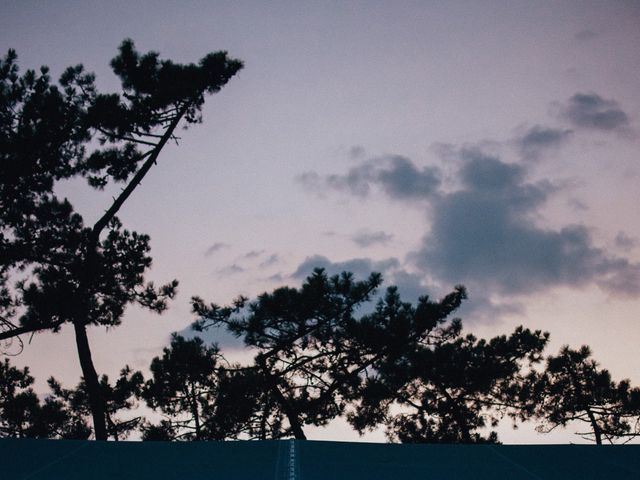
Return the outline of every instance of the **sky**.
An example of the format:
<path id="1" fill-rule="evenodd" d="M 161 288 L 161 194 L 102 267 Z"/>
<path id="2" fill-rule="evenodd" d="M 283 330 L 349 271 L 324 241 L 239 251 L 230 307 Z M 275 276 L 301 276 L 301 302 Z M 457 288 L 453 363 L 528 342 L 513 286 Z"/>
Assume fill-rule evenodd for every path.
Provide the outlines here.
<path id="1" fill-rule="evenodd" d="M 425 293 L 438 298 L 460 283 L 469 289 L 469 299 L 459 313 L 467 331 L 483 337 L 508 333 L 519 325 L 551 332 L 548 354 L 556 354 L 562 345 L 590 345 L 595 358 L 618 380 L 628 378 L 640 385 L 640 221 L 640 155 L 640 3 L 628 1 L 276 2 L 186 2 L 4 1 L 0 21 L 0 47 L 17 49 L 22 70 L 48 64 L 55 78 L 68 66 L 80 63 L 95 73 L 101 92 L 117 91 L 119 85 L 108 65 L 123 38 L 132 38 L 140 51 L 156 50 L 173 61 L 195 62 L 211 51 L 226 50 L 246 66 L 220 93 L 206 99 L 202 122 L 181 133 L 179 145 L 169 146 L 119 215 L 127 228 L 150 234 L 154 263 L 148 278 L 160 283 L 178 278 L 180 295 L 160 318 L 131 307 L 118 329 L 90 331 L 97 370 L 114 376 L 125 363 L 143 370 L 168 342 L 171 331 L 184 331 L 193 320 L 188 301 L 193 294 L 223 305 L 241 294 L 251 297 L 282 285 L 297 286 L 318 265 L 333 274 L 347 269 L 361 278 L 377 270 L 411 302 Z M 80 376 L 70 328 L 57 335 L 37 334 L 13 362 L 30 367 L 42 386 L 50 374 L 73 386 Z M 97 193 L 75 182 L 59 186 L 88 223 L 98 218 L 118 190 Z M 554 442 L 580 441 L 567 431 L 541 437 L 528 427 L 514 433 L 507 427 L 499 432 L 504 442 Z M 338 423 L 309 437 L 356 440 L 358 436 Z M 215 338 L 232 357 L 244 355 L 225 336 Z M 363 439 L 383 440 L 380 431 Z"/>

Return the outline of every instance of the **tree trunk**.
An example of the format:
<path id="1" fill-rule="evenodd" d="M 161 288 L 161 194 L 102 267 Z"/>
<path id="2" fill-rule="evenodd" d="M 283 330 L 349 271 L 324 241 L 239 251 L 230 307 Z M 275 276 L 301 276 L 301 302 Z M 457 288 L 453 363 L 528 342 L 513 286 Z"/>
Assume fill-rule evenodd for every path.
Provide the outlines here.
<path id="1" fill-rule="evenodd" d="M 586 411 L 591 423 L 595 437 L 596 443 L 598 445 L 602 445 L 602 434 L 601 430 L 593 413 L 590 409 L 591 408 L 587 407 Z"/>
<path id="2" fill-rule="evenodd" d="M 108 438 L 106 423 L 106 410 L 102 393 L 99 382 L 98 376 L 93 363 L 85 325 L 76 320 L 74 324 L 76 343 L 79 359 L 84 379 L 87 387 L 88 397 L 92 414 L 94 428 L 94 432 L 96 440 L 107 440 Z"/>
<path id="3" fill-rule="evenodd" d="M 196 440 L 201 440 L 201 430 L 199 414 L 198 410 L 197 397 L 195 393 L 195 389 L 192 385 L 190 397 L 190 401 L 192 413 L 195 423 L 195 430 Z"/>
<path id="4" fill-rule="evenodd" d="M 286 398 L 282 393 L 274 381 L 272 384 L 272 390 L 275 395 L 278 402 L 281 406 L 288 420 L 295 438 L 298 440 L 305 440 L 307 439 L 302 429 L 302 426 L 296 413 L 294 412 Z"/>
<path id="5" fill-rule="evenodd" d="M 297 414 L 293 409 L 284 394 L 280 391 L 277 380 L 275 377 L 267 367 L 265 357 L 261 356 L 255 359 L 262 373 L 266 378 L 270 389 L 273 393 L 277 402 L 282 409 L 289 422 L 290 426 L 295 438 L 299 440 L 305 440 L 307 439 L 302 429 L 302 425 Z"/>

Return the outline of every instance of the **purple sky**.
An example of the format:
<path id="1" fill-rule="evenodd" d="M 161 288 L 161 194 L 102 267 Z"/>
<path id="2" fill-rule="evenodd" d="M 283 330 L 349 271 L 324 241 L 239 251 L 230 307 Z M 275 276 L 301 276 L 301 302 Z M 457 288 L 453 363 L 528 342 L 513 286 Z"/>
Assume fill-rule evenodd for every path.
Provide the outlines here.
<path id="1" fill-rule="evenodd" d="M 98 371 L 114 375 L 125 362 L 142 369 L 161 351 L 172 331 L 184 329 L 192 320 L 187 302 L 192 294 L 223 304 L 240 294 L 252 296 L 283 284 L 298 285 L 314 266 L 352 270 L 361 276 L 378 269 L 411 300 L 425 292 L 438 296 L 460 282 L 468 286 L 471 298 L 461 313 L 466 329 L 485 336 L 509 332 L 519 324 L 551 331 L 550 354 L 564 344 L 590 344 L 596 357 L 617 379 L 628 378 L 640 385 L 640 224 L 638 220 L 640 121 L 640 3 L 619 1 L 509 2 L 41 2 L 5 2 L 0 20 L 0 45 L 17 49 L 22 69 L 49 64 L 55 77 L 68 65 L 82 63 L 96 74 L 102 92 L 118 88 L 108 64 L 121 40 L 131 36 L 140 51 L 157 50 L 166 58 L 190 63 L 211 51 L 224 49 L 245 62 L 245 69 L 205 105 L 204 122 L 183 133 L 180 147 L 169 147 L 119 216 L 128 228 L 151 234 L 154 264 L 150 277 L 159 282 L 180 279 L 180 295 L 166 314 L 158 318 L 130 308 L 122 326 L 110 332 L 91 331 Z M 37 335 L 14 363 L 30 365 L 40 381 L 52 374 L 71 386 L 80 375 L 69 330 L 59 335 Z M 60 187 L 89 222 L 103 211 L 113 192 L 97 194 L 73 183 Z M 541 437 L 530 431 L 514 433 L 500 432 L 504 441 L 576 441 L 571 435 Z M 316 433 L 315 438 L 357 438 L 336 426 Z"/>

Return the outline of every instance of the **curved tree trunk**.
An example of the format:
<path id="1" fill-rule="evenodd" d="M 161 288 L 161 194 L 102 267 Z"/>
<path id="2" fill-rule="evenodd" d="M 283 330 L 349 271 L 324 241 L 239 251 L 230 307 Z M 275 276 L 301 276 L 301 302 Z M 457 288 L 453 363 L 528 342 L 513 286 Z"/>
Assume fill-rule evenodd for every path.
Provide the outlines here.
<path id="1" fill-rule="evenodd" d="M 99 383 L 98 375 L 94 367 L 86 331 L 86 320 L 89 316 L 88 299 L 91 294 L 89 293 L 97 263 L 97 250 L 101 233 L 115 216 L 121 207 L 142 180 L 151 167 L 155 164 L 162 149 L 172 135 L 189 106 L 185 104 L 173 118 L 157 145 L 145 155 L 146 159 L 129 183 L 115 200 L 111 206 L 95 224 L 90 233 L 87 246 L 87 255 L 82 273 L 82 285 L 80 303 L 81 307 L 73 319 L 76 337 L 76 343 L 84 379 L 86 383 L 93 421 L 96 440 L 108 440 L 106 407 Z"/>
<path id="2" fill-rule="evenodd" d="M 107 440 L 108 436 L 106 424 L 106 408 L 100 386 L 98 376 L 93 363 L 86 330 L 86 326 L 78 321 L 74 321 L 74 325 L 77 350 L 84 379 L 87 387 L 88 397 L 91 409 L 94 427 L 94 432 L 96 440 Z"/>

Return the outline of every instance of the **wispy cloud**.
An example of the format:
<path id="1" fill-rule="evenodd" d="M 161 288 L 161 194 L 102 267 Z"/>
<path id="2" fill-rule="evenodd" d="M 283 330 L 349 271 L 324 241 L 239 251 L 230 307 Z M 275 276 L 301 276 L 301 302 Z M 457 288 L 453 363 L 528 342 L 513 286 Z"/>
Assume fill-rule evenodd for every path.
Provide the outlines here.
<path id="1" fill-rule="evenodd" d="M 566 143 L 573 132 L 569 129 L 560 129 L 535 125 L 514 140 L 523 158 L 527 160 L 538 160 L 543 154 L 556 149 Z"/>
<path id="2" fill-rule="evenodd" d="M 221 250 L 229 247 L 230 245 L 227 244 L 222 242 L 217 242 L 208 247 L 204 253 L 205 256 L 210 256 L 215 253 Z"/>
<path id="3" fill-rule="evenodd" d="M 218 270 L 217 273 L 223 275 L 233 275 L 244 272 L 245 270 L 244 268 L 237 264 L 233 264 L 226 266 Z"/>
<path id="4" fill-rule="evenodd" d="M 566 104 L 561 106 L 560 113 L 560 117 L 566 120 L 575 127 L 606 131 L 619 131 L 629 127 L 629 118 L 627 114 L 616 101 L 610 99 L 606 99 L 595 93 L 577 93 L 570 98 Z"/>
<path id="5" fill-rule="evenodd" d="M 359 246 L 365 248 L 374 245 L 386 245 L 393 239 L 393 235 L 387 233 L 383 231 L 360 231 L 351 236 L 351 240 Z"/>
<path id="6" fill-rule="evenodd" d="M 252 250 L 243 255 L 242 258 L 249 259 L 257 258 L 265 252 L 265 250 Z"/>
<path id="7" fill-rule="evenodd" d="M 399 155 L 389 155 L 383 157 L 367 160 L 351 168 L 344 174 L 332 174 L 323 176 L 315 172 L 307 172 L 296 177 L 297 181 L 310 190 L 321 193 L 331 190 L 341 191 L 355 196 L 364 197 L 368 196 L 374 186 L 381 188 L 386 194 L 396 199 L 405 199 L 409 200 L 429 198 L 436 191 L 440 184 L 440 174 L 437 168 L 428 166 L 420 168 L 407 158 Z"/>
<path id="8" fill-rule="evenodd" d="M 615 243 L 617 247 L 621 249 L 626 251 L 631 250 L 640 245 L 640 241 L 636 238 L 630 236 L 624 232 L 619 232 L 615 238 Z"/>
<path id="9" fill-rule="evenodd" d="M 259 268 L 266 268 L 274 265 L 280 262 L 280 258 L 277 254 L 273 254 L 269 256 L 269 257 L 259 264 Z"/>

